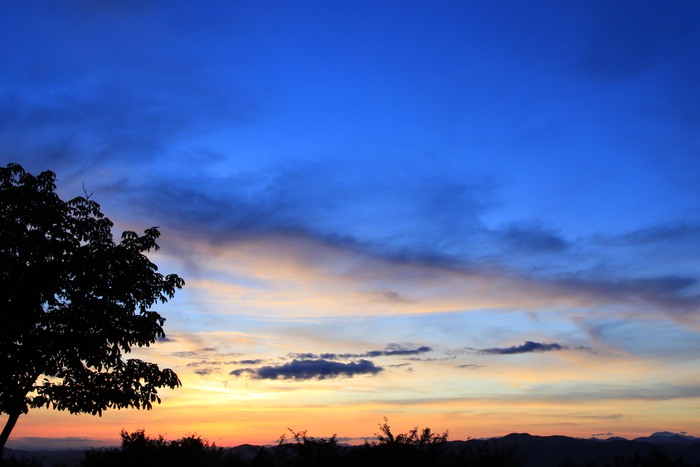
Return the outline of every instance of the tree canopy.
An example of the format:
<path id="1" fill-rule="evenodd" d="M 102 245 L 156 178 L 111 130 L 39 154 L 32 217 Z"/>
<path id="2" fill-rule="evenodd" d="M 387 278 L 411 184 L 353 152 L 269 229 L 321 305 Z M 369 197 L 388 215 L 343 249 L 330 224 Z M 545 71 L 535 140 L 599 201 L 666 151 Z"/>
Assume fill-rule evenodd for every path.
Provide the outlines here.
<path id="1" fill-rule="evenodd" d="M 158 388 L 175 388 L 181 384 L 177 376 L 171 369 L 160 369 L 156 364 L 124 357 L 135 347 L 148 346 L 165 335 L 163 328 L 165 319 L 150 307 L 169 300 L 185 282 L 175 274 L 163 275 L 144 253 L 159 249 L 156 241 L 160 234 L 157 227 L 148 228 L 142 236 L 132 231 L 123 232 L 119 244 L 114 241 L 112 231 L 113 223 L 101 213 L 100 206 L 87 195 L 64 201 L 56 194 L 56 175 L 48 170 L 33 176 L 16 163 L 0 168 L 0 413 L 8 414 L 8 420 L 0 438 L 0 453 L 20 415 L 33 408 L 45 407 L 77 413 L 100 415 L 107 408 L 150 409 L 155 401 L 159 403 Z"/>

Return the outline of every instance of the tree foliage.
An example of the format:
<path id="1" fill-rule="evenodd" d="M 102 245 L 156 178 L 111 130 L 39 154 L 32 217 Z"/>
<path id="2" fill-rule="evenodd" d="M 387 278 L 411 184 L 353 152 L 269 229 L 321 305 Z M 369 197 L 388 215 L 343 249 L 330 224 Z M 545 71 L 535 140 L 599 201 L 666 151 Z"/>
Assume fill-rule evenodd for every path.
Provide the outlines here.
<path id="1" fill-rule="evenodd" d="M 421 430 L 416 426 L 408 432 L 396 435 L 393 434 L 387 418 L 385 417 L 383 423 L 379 425 L 380 429 L 380 433 L 375 434 L 380 445 L 401 445 L 422 446 L 441 445 L 447 442 L 448 432 L 446 431 L 441 434 L 433 433 L 431 429 L 427 427 Z"/>
<path id="2" fill-rule="evenodd" d="M 153 402 L 160 402 L 158 387 L 175 388 L 181 384 L 177 376 L 171 369 L 160 369 L 156 364 L 124 357 L 135 347 L 148 346 L 164 336 L 164 317 L 149 308 L 171 298 L 185 283 L 175 274 L 163 275 L 144 253 L 159 249 L 156 241 L 160 234 L 156 227 L 147 229 L 142 236 L 130 231 L 123 232 L 119 244 L 113 240 L 112 222 L 101 213 L 100 206 L 87 195 L 64 201 L 56 194 L 55 173 L 48 171 L 35 175 L 27 173 L 20 165 L 10 164 L 0 170 L 0 413 L 8 413 L 9 419 L 0 439 L 1 450 L 20 414 L 41 406 L 72 412 L 99 415 L 107 408 L 151 409 Z"/>

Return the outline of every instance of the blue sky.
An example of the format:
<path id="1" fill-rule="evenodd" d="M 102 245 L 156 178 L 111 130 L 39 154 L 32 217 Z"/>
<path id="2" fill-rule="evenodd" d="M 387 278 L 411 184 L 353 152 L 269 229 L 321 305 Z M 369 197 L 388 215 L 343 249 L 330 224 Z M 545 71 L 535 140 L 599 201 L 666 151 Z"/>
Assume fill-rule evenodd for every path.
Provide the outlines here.
<path id="1" fill-rule="evenodd" d="M 147 356 L 177 369 L 185 384 L 151 414 L 123 414 L 100 420 L 37 412 L 18 425 L 18 437 L 115 437 L 124 425 L 162 430 L 196 410 L 201 434 L 223 443 L 262 442 L 287 428 L 285 415 L 315 435 L 370 435 L 385 415 L 409 426 L 427 424 L 462 437 L 522 432 L 583 434 L 613 431 L 627 436 L 662 429 L 697 432 L 700 386 L 698 371 L 700 204 L 700 8 L 695 2 L 607 1 L 565 2 L 409 1 L 207 2 L 195 4 L 152 1 L 28 2 L 5 4 L 0 22 L 0 148 L 7 163 L 16 161 L 30 171 L 54 170 L 64 198 L 82 194 L 83 184 L 121 230 L 159 226 L 163 234 L 157 264 L 185 278 L 188 287 L 163 309 L 171 341 L 156 345 Z M 238 419 L 232 426 L 204 407 L 205 399 Z"/>

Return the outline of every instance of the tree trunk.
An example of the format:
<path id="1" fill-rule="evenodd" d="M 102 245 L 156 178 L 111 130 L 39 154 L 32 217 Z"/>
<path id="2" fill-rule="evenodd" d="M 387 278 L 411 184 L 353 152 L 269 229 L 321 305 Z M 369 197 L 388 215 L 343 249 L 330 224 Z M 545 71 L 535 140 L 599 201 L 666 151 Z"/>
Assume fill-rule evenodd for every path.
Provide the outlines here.
<path id="1" fill-rule="evenodd" d="M 21 414 L 22 413 L 18 411 L 9 415 L 8 419 L 2 432 L 0 435 L 0 457 L 1 459 L 3 454 L 5 445 L 12 431 L 15 426 L 18 419 Z"/>

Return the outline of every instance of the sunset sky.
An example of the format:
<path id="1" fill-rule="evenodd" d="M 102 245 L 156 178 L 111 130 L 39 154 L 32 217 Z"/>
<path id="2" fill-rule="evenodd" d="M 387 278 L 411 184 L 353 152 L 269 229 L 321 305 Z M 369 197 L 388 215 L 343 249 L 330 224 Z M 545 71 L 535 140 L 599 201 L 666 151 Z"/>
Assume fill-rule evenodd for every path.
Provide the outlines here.
<path id="1" fill-rule="evenodd" d="M 195 432 L 221 446 L 273 442 L 289 428 L 356 442 L 373 435 L 385 416 L 397 432 L 419 425 L 449 431 L 451 440 L 516 433 L 637 437 L 662 430 L 700 434 L 700 1 L 411 1 L 367 0 L 171 2 L 131 0 L 5 1 L 0 8 L 0 150 L 3 165 L 15 161 L 32 173 L 53 170 L 64 200 L 89 191 L 119 231 L 160 226 L 162 249 L 151 257 L 163 272 L 182 275 L 187 285 L 170 303 L 154 308 L 166 317 L 167 339 L 135 355 L 176 370 L 184 386 L 162 391 L 163 403 L 150 411 L 116 410 L 97 417 L 36 409 L 20 419 L 8 447 L 115 444 L 123 427 L 173 439 Z"/>

